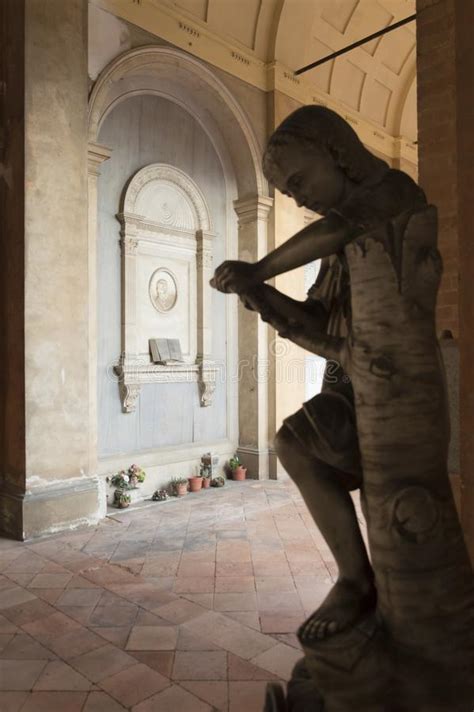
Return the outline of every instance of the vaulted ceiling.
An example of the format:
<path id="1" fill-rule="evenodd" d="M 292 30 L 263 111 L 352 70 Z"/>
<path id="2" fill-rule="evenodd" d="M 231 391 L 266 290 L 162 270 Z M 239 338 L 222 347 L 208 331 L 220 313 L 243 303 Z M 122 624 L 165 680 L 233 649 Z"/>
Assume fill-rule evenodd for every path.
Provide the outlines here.
<path id="1" fill-rule="evenodd" d="M 212 32 L 236 41 L 258 58 L 266 62 L 277 60 L 291 69 L 296 70 L 415 12 L 415 0 L 174 0 L 160 0 L 161 3 L 171 5 L 206 24 Z M 416 141 L 416 23 L 411 23 L 304 74 L 317 89 L 368 120 L 382 127 L 393 136 L 402 136 Z"/>

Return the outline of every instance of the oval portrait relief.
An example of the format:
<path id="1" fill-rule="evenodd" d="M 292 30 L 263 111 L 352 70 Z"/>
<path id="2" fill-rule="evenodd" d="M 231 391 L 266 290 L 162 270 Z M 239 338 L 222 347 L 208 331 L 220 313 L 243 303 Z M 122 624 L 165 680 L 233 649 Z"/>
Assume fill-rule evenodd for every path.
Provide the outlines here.
<path id="1" fill-rule="evenodd" d="M 178 293 L 176 281 L 171 272 L 164 268 L 158 268 L 152 275 L 150 280 L 149 289 L 150 298 L 153 305 L 159 312 L 168 312 L 175 306 L 177 299 Z"/>

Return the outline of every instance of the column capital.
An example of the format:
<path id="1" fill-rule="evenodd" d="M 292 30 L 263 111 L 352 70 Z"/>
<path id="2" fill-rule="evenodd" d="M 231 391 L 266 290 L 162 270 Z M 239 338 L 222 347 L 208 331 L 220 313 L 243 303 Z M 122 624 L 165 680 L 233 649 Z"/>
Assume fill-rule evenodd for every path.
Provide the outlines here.
<path id="1" fill-rule="evenodd" d="M 96 143 L 90 142 L 88 144 L 88 173 L 92 175 L 100 175 L 100 165 L 111 157 L 112 149 Z"/>
<path id="2" fill-rule="evenodd" d="M 266 220 L 273 205 L 273 198 L 268 196 L 256 195 L 250 198 L 234 200 L 233 205 L 239 219 L 239 224 L 241 224 L 258 220 Z"/>

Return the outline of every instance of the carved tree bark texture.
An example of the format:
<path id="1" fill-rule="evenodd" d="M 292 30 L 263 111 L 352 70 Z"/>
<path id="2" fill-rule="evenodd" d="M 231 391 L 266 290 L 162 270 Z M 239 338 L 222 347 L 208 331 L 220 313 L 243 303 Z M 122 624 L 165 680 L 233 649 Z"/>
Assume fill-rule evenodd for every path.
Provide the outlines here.
<path id="1" fill-rule="evenodd" d="M 354 629 L 329 638 L 306 651 L 306 663 L 324 699 L 324 712 L 442 712 L 471 712 L 474 706 L 474 589 L 472 571 L 460 527 L 447 474 L 447 450 L 449 434 L 444 376 L 435 330 L 434 312 L 442 265 L 436 246 L 437 224 L 436 209 L 431 207 L 393 222 L 387 228 L 359 238 L 346 248 L 352 291 L 352 339 L 347 345 L 347 367 L 353 382 L 364 475 L 362 499 L 378 593 L 377 612 Z"/>

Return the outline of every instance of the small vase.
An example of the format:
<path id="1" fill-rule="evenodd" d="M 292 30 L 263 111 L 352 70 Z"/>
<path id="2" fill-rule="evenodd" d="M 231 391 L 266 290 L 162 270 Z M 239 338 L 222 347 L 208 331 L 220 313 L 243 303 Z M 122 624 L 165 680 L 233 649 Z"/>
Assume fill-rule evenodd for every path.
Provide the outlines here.
<path id="1" fill-rule="evenodd" d="M 181 483 L 183 484 L 178 484 L 176 487 L 176 493 L 178 497 L 180 497 L 186 495 L 188 490 L 188 485 L 185 483 Z"/>
<path id="2" fill-rule="evenodd" d="M 202 480 L 202 488 L 205 489 L 209 488 L 210 486 L 210 478 L 206 477 L 203 477 Z"/>
<path id="3" fill-rule="evenodd" d="M 190 487 L 190 491 L 192 492 L 196 492 L 201 490 L 203 482 L 202 483 L 203 479 L 202 477 L 190 477 L 188 479 Z"/>
<path id="4" fill-rule="evenodd" d="M 246 476 L 247 468 L 246 468 L 242 466 L 239 466 L 233 470 L 233 479 L 235 480 L 242 481 L 246 479 Z"/>
<path id="5" fill-rule="evenodd" d="M 139 481 L 137 476 L 136 475 L 132 475 L 130 478 L 130 484 L 132 488 L 137 488 Z"/>

